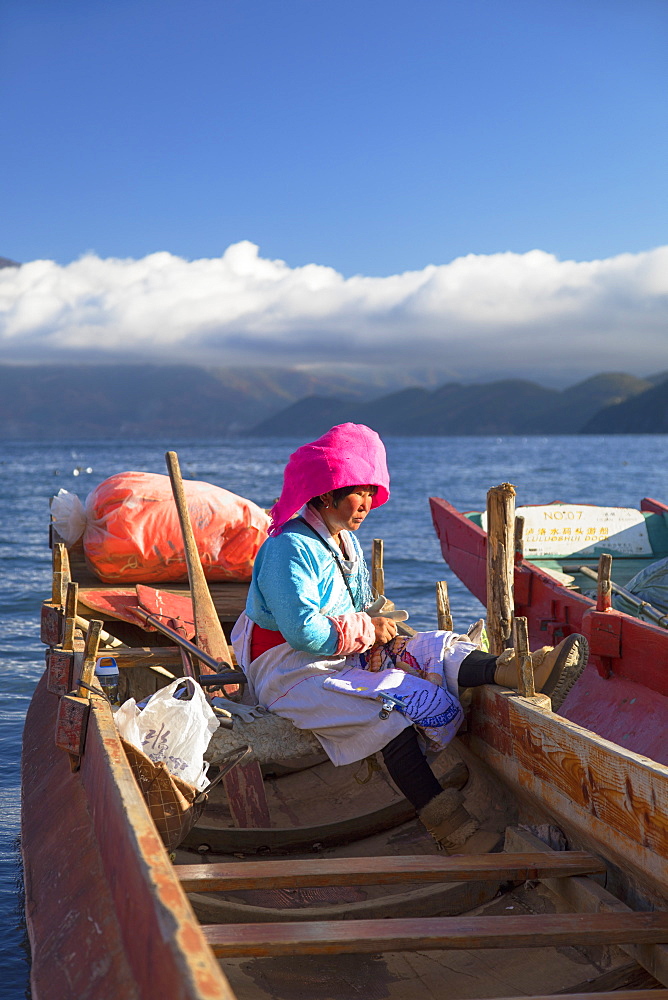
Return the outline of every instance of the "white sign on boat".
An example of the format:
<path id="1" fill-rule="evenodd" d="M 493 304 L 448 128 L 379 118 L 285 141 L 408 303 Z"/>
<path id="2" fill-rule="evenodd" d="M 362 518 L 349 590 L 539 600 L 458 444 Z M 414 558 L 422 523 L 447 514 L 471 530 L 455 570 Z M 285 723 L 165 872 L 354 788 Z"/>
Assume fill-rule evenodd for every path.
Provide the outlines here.
<path id="1" fill-rule="evenodd" d="M 643 514 L 638 509 L 571 504 L 549 504 L 516 508 L 516 515 L 524 518 L 523 544 L 525 558 L 560 557 L 569 555 L 596 556 L 603 552 L 608 552 L 614 555 L 637 556 L 653 555 Z M 482 514 L 482 526 L 486 531 L 486 514 Z"/>

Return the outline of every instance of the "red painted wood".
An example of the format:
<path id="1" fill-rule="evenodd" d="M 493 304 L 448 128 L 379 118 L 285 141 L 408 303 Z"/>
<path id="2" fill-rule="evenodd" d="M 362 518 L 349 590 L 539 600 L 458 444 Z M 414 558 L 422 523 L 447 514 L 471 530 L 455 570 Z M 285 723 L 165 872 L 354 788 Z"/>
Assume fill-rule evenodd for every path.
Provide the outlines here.
<path id="1" fill-rule="evenodd" d="M 642 498 L 640 505 L 640 510 L 646 512 L 664 514 L 668 513 L 668 505 L 660 501 L 650 498 Z"/>
<path id="2" fill-rule="evenodd" d="M 21 840 L 26 898 L 26 919 L 31 945 L 31 987 L 34 1000 L 60 1000 L 67 997 L 85 997 L 89 1000 L 108 1000 L 113 997 L 140 1000 L 125 954 L 119 925 L 87 807 L 86 797 L 78 775 L 71 772 L 68 755 L 55 747 L 53 738 L 58 700 L 46 691 L 46 677 L 39 683 L 28 710 L 23 738 L 22 777 L 22 829 Z"/>
<path id="3" fill-rule="evenodd" d="M 173 594 L 139 584 L 131 588 L 86 589 L 81 591 L 80 598 L 87 608 L 106 619 L 113 618 L 137 625 L 148 631 L 156 631 L 139 612 L 140 607 L 150 614 L 154 614 L 169 624 L 171 619 L 175 620 L 172 627 L 181 626 L 183 635 L 190 640 L 195 640 L 195 631 L 192 601 L 189 593 L 181 593 Z"/>
<path id="4" fill-rule="evenodd" d="M 621 645 L 622 625 L 621 616 L 615 613 L 610 609 L 606 611 L 588 609 L 583 616 L 581 624 L 582 631 L 587 637 L 589 641 L 591 654 L 598 656 L 617 659 L 621 657 Z"/>
<path id="5" fill-rule="evenodd" d="M 62 609 L 49 602 L 44 602 L 41 609 L 40 632 L 40 639 L 45 645 L 52 646 L 58 645 L 61 641 L 63 624 L 63 614 Z"/>
<path id="6" fill-rule="evenodd" d="M 235 826 L 243 828 L 268 828 L 272 826 L 272 822 L 266 796 L 261 768 L 256 760 L 248 764 L 235 766 L 223 779 L 223 783 L 233 817 L 235 822 Z"/>
<path id="7" fill-rule="evenodd" d="M 84 751 L 89 711 L 89 704 L 87 700 L 71 695 L 66 695 L 59 699 L 55 731 L 55 743 L 58 748 L 79 757 Z"/>
<path id="8" fill-rule="evenodd" d="M 195 623 L 192 598 L 190 594 L 172 594 L 163 590 L 159 590 L 137 583 L 136 590 L 138 604 L 149 613 L 157 616 L 168 624 L 172 619 L 176 623 L 172 627 L 181 627 L 186 638 L 195 641 Z"/>
<path id="9" fill-rule="evenodd" d="M 583 595 L 571 592 L 526 559 L 515 567 L 516 600 L 515 613 L 528 618 L 530 643 L 533 648 L 556 643 L 567 635 L 581 631 L 591 640 L 593 650 L 590 664 L 561 707 L 560 714 L 606 738 L 661 762 L 668 763 L 668 741 L 665 736 L 668 717 L 668 631 L 613 610 L 606 612 L 605 629 L 599 619 L 592 635 L 591 623 L 596 604 Z M 445 560 L 458 577 L 483 604 L 486 600 L 486 536 L 483 530 L 442 498 L 430 498 L 432 517 Z M 642 501 L 664 507 L 656 501 Z"/>
<path id="10" fill-rule="evenodd" d="M 72 690 L 73 684 L 73 676 L 72 678 L 74 655 L 72 651 L 64 650 L 50 650 L 47 654 L 47 688 L 50 693 L 61 696 Z"/>

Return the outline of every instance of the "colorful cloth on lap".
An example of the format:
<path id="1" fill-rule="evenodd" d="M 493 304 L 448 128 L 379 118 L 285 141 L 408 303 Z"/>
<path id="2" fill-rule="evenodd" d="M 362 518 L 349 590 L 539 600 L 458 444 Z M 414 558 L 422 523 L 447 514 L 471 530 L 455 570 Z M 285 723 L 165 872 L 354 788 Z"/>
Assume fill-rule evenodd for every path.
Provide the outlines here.
<path id="1" fill-rule="evenodd" d="M 463 712 L 460 704 L 444 687 L 401 669 L 393 668 L 372 672 L 364 669 L 350 668 L 323 680 L 323 688 L 359 697 L 375 699 L 382 703 L 383 696 L 390 695 L 402 702 L 394 708 L 410 719 L 426 740 L 428 749 L 435 751 L 442 750 L 452 740 L 463 720 Z"/>

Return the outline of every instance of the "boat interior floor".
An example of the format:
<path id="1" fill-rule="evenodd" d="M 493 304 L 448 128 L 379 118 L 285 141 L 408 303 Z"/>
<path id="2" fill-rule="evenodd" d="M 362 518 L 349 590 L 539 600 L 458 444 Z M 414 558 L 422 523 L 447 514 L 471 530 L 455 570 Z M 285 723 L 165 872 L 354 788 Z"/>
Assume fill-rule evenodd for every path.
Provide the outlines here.
<path id="1" fill-rule="evenodd" d="M 358 858 L 366 862 L 384 858 L 401 868 L 402 860 L 444 858 L 414 815 L 385 829 L 329 846 L 313 841 L 307 848 L 255 846 L 247 851 L 214 851 L 204 842 L 176 852 L 175 862 L 181 880 L 188 880 L 187 866 L 193 866 L 193 883 L 210 867 L 224 865 L 228 873 L 237 867 L 241 878 L 261 861 L 283 861 L 293 883 L 268 886 L 260 873 L 242 889 L 219 891 L 189 891 L 189 899 L 207 935 L 226 925 L 282 925 L 290 935 L 290 925 L 298 924 L 306 941 L 318 920 L 342 923 L 353 936 L 355 921 L 378 921 L 381 927 L 386 919 L 492 916 L 526 918 L 565 912 L 563 904 L 540 882 L 510 882 L 502 876 L 492 879 L 388 881 L 369 884 L 352 874 L 345 884 L 309 885 L 294 876 L 299 864 Z M 508 944 L 502 948 L 467 948 L 360 953 L 282 954 L 263 954 L 261 948 L 248 957 L 218 958 L 238 1000 L 458 1000 L 584 992 L 640 987 L 648 990 L 660 985 L 616 945 L 598 945 L 525 948 Z M 344 770 L 325 763 L 302 773 L 268 780 L 271 795 L 292 821 L 312 830 L 334 816 L 353 817 L 364 801 L 368 817 L 401 799 L 382 768 L 372 771 L 367 785 L 357 785 Z M 484 829 L 498 832 L 498 852 L 517 818 L 515 802 L 501 800 L 484 768 L 477 768 L 463 786 L 468 808 L 480 817 Z M 452 749 L 439 756 L 434 765 L 439 776 L 451 775 L 462 757 Z M 211 806 L 218 823 L 230 826 L 221 800 Z M 199 826 L 195 834 L 201 838 L 207 831 Z"/>
<path id="2" fill-rule="evenodd" d="M 459 950 L 284 956 L 265 958 L 224 959 L 219 962 L 238 1000 L 390 1000 L 471 1000 L 482 998 L 534 996 L 563 993 L 586 993 L 627 988 L 660 989 L 660 983 L 615 946 L 578 947 L 554 948 L 463 949 Z M 471 911 L 468 915 L 519 916 L 554 912 L 554 904 L 542 885 L 528 883 L 503 893 Z"/>

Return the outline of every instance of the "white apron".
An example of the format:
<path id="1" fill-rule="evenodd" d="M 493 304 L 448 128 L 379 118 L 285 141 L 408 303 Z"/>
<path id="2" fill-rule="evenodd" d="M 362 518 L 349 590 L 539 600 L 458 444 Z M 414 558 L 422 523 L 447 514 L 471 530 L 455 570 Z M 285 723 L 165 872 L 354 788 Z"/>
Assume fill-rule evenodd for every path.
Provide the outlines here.
<path id="1" fill-rule="evenodd" d="M 393 710 L 386 719 L 380 718 L 381 702 L 325 688 L 322 683 L 327 678 L 351 667 L 361 668 L 360 655 L 324 657 L 293 649 L 286 643 L 276 646 L 250 661 L 250 640 L 253 622 L 243 613 L 233 629 L 232 641 L 236 657 L 248 678 L 250 698 L 270 711 L 290 720 L 297 728 L 312 730 L 334 764 L 343 765 L 358 761 L 380 750 L 404 729 L 412 724 L 410 719 Z M 418 633 L 410 642 L 411 653 L 423 668 L 458 698 L 457 675 L 461 661 L 477 646 L 467 638 L 448 631 Z"/>

